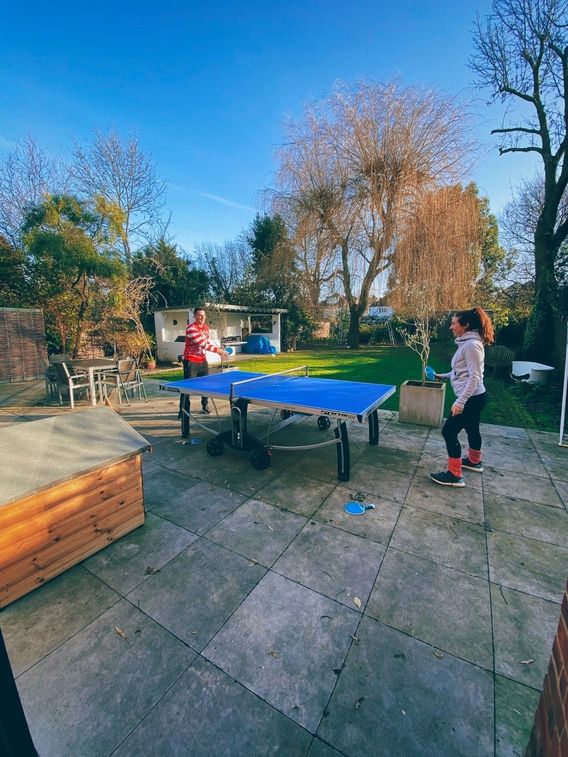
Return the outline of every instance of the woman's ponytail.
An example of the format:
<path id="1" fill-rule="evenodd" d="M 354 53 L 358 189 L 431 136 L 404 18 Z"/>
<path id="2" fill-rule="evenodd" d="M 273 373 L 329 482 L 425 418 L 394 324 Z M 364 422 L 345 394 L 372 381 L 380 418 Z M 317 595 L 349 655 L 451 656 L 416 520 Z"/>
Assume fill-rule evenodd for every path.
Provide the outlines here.
<path id="1" fill-rule="evenodd" d="M 469 310 L 455 312 L 455 316 L 463 327 L 468 326 L 471 331 L 478 331 L 482 339 L 485 344 L 492 344 L 494 341 L 494 328 L 491 320 L 489 316 L 483 308 L 477 306 Z"/>

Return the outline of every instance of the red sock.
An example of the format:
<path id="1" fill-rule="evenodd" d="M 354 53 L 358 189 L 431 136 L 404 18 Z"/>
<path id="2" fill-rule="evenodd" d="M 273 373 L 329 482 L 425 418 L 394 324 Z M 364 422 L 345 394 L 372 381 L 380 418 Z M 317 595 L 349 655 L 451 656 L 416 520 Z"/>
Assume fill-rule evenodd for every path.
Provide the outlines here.
<path id="1" fill-rule="evenodd" d="M 462 464 L 461 457 L 457 458 L 448 458 L 448 469 L 455 477 L 462 478 Z"/>
<path id="2" fill-rule="evenodd" d="M 468 458 L 470 462 L 476 464 L 481 462 L 482 456 L 481 450 L 474 450 L 470 448 L 468 450 Z"/>

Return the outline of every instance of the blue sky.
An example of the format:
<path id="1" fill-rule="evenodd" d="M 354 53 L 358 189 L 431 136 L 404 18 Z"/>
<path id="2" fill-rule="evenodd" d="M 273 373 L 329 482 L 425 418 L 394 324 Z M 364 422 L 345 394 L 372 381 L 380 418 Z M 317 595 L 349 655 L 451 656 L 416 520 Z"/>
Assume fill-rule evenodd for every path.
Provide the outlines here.
<path id="1" fill-rule="evenodd" d="M 74 140 L 87 142 L 95 129 L 117 128 L 122 134 L 137 133 L 144 150 L 152 155 L 160 176 L 168 182 L 167 207 L 172 214 L 170 230 L 181 247 L 190 251 L 196 242 L 232 240 L 260 209 L 260 191 L 274 181 L 274 152 L 283 135 L 282 124 L 287 114 L 299 118 L 306 103 L 327 95 L 336 81 L 353 82 L 363 78 L 384 81 L 397 77 L 404 83 L 431 87 L 465 98 L 474 114 L 474 133 L 482 146 L 473 178 L 490 201 L 492 211 L 499 213 L 521 175 L 531 176 L 532 164 L 522 155 L 499 157 L 489 130 L 498 125 L 498 108 L 487 106 L 488 94 L 474 89 L 467 61 L 472 50 L 472 30 L 476 12 L 484 16 L 490 11 L 490 0 L 451 3 L 434 0 L 399 0 L 395 3 L 364 0 L 304 0 L 231 2 L 121 1 L 39 3 L 4 0 L 2 18 L 4 32 L 0 50 L 0 151 L 6 151 L 14 141 L 30 134 L 50 153 L 67 156 Z"/>

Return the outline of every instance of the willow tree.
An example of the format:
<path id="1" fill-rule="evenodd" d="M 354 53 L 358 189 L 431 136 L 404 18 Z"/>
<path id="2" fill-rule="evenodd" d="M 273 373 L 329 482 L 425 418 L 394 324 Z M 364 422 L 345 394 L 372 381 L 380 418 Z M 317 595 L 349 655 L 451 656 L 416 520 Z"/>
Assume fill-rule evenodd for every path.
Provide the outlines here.
<path id="1" fill-rule="evenodd" d="M 400 225 L 419 194 L 442 184 L 454 182 L 463 171 L 463 160 L 468 148 L 464 135 L 464 114 L 456 103 L 431 91 L 391 84 L 362 83 L 350 88 L 337 89 L 330 97 L 307 109 L 301 122 L 289 124 L 287 138 L 279 154 L 280 166 L 274 198 L 275 207 L 288 219 L 292 219 L 292 239 L 302 224 L 325 230 L 329 257 L 338 257 L 336 275 L 341 281 L 350 313 L 348 344 L 355 348 L 359 343 L 359 320 L 367 309 L 372 285 L 388 267 Z"/>
<path id="2" fill-rule="evenodd" d="M 492 13 L 484 22 L 478 21 L 474 41 L 477 50 L 471 62 L 479 85 L 490 89 L 494 98 L 507 103 L 506 122 L 491 132 L 500 138 L 499 154 L 535 154 L 542 163 L 542 194 L 532 229 L 534 258 L 535 298 L 525 337 L 525 349 L 528 356 L 548 362 L 558 343 L 559 321 L 556 312 L 559 256 L 567 256 L 568 219 L 560 212 L 568 183 L 568 161 L 566 157 L 568 143 L 568 0 L 493 0 Z"/>
<path id="3" fill-rule="evenodd" d="M 451 309 L 462 309 L 470 304 L 480 269 L 481 247 L 480 203 L 475 194 L 457 185 L 425 193 L 417 198 L 412 212 L 400 233 L 392 260 L 389 301 L 396 311 L 412 323 L 401 331 L 405 343 L 419 355 L 422 363 L 422 380 L 425 381 L 425 370 L 429 358 L 432 333 L 440 318 Z"/>

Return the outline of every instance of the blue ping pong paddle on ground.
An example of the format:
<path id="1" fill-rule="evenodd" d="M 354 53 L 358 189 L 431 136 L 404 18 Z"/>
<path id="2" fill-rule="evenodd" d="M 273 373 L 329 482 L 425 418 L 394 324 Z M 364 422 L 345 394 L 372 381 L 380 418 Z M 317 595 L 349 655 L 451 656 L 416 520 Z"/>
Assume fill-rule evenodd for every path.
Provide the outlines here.
<path id="1" fill-rule="evenodd" d="M 435 371 L 431 366 L 427 366 L 425 371 L 426 377 L 429 381 L 433 381 L 435 378 Z"/>
<path id="2" fill-rule="evenodd" d="M 354 501 L 350 501 L 344 505 L 344 511 L 351 515 L 360 515 L 364 514 L 367 510 L 371 509 L 375 509 L 375 505 L 373 504 L 366 505 L 359 502 Z"/>

